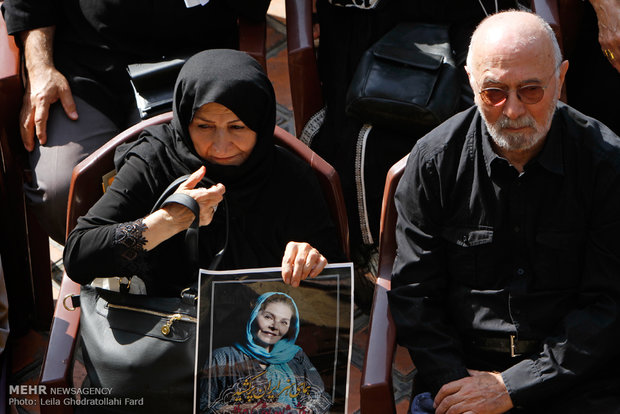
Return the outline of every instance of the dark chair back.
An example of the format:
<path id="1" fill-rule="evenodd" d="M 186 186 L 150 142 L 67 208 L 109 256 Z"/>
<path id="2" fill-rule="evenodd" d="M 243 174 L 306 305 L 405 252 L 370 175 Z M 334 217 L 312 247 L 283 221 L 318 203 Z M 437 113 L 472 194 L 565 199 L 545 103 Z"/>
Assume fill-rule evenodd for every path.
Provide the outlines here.
<path id="1" fill-rule="evenodd" d="M 292 102 L 295 121 L 296 135 L 300 136 L 303 128 L 313 115 L 323 107 L 323 100 L 314 47 L 312 20 L 312 2 L 305 0 L 286 0 L 286 19 L 287 33 L 288 67 L 290 81 Z"/>

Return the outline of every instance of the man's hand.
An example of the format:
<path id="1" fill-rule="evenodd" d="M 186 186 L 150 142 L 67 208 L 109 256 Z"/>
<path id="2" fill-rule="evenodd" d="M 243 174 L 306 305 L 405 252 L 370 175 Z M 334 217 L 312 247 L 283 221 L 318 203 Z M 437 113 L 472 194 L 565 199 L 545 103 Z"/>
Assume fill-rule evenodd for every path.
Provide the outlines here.
<path id="1" fill-rule="evenodd" d="M 314 278 L 321 272 L 328 262 L 323 255 L 309 244 L 302 242 L 294 242 L 292 241 L 287 244 L 282 262 L 282 277 L 284 282 L 294 287 L 299 286 L 300 282 L 308 277 Z"/>
<path id="2" fill-rule="evenodd" d="M 620 73 L 620 7 L 618 7 L 618 0 L 589 0 L 597 15 L 599 34 L 599 42 L 604 53 L 614 68 Z"/>
<path id="3" fill-rule="evenodd" d="M 50 105 L 60 100 L 66 114 L 71 120 L 77 120 L 78 116 L 74 100 L 67 79 L 54 67 L 52 46 L 54 27 L 46 27 L 22 33 L 22 40 L 24 44 L 26 66 L 28 74 L 27 84 L 20 113 L 20 131 L 24 147 L 29 151 L 33 151 L 35 133 L 41 145 L 47 143 L 47 123 Z"/>
<path id="4" fill-rule="evenodd" d="M 472 370 L 468 370 L 471 376 L 444 385 L 438 393 L 435 399 L 435 404 L 436 414 L 458 414 L 462 413 L 473 414 L 496 414 L 503 413 L 511 409 L 513 405 L 500 373 L 485 372 Z"/>

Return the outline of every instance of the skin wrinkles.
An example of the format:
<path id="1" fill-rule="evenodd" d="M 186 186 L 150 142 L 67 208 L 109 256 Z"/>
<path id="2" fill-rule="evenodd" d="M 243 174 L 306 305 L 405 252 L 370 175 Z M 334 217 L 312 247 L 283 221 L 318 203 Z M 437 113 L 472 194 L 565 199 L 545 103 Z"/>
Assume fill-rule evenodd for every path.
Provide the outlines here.
<path id="1" fill-rule="evenodd" d="M 209 103 L 202 106 L 196 111 L 188 129 L 194 147 L 199 156 L 211 163 L 223 165 L 239 166 L 247 160 L 256 144 L 257 137 L 256 133 L 248 127 L 228 108 L 218 103 Z"/>
<path id="2" fill-rule="evenodd" d="M 492 138 L 492 145 L 498 154 L 506 158 L 518 171 L 523 171 L 523 166 L 541 150 L 550 126 L 568 65 L 567 61 L 562 62 L 556 70 L 554 49 L 551 41 L 541 41 L 548 38 L 547 32 L 539 26 L 537 21 L 526 15 L 521 24 L 513 29 L 502 27 L 480 27 L 481 32 L 475 36 L 470 51 L 470 66 L 466 68 L 472 88 L 475 92 L 475 102 Z M 546 86 L 543 98 L 537 104 L 525 104 L 517 98 L 516 89 L 525 85 L 535 85 Z M 488 87 L 497 87 L 510 91 L 507 99 L 503 104 L 496 106 L 487 105 L 481 99 L 478 91 Z M 494 23 L 486 23 L 496 26 L 498 22 L 508 17 L 504 16 L 497 16 Z M 528 35 L 523 32 L 535 33 Z"/>

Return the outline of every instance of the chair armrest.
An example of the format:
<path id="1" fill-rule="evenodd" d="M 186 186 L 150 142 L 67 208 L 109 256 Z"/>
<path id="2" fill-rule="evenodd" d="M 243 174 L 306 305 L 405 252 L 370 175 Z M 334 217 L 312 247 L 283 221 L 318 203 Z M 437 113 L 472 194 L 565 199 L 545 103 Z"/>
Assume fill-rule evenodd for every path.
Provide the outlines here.
<path id="1" fill-rule="evenodd" d="M 390 312 L 387 294 L 391 286 L 391 276 L 396 250 L 395 230 L 397 217 L 394 201 L 394 195 L 399 181 L 403 174 L 408 156 L 405 156 L 391 167 L 387 174 L 382 203 L 378 273 L 368 331 L 369 336 L 363 368 L 360 395 L 360 405 L 362 413 L 395 413 L 395 405 L 392 378 L 392 368 L 396 346 L 396 328 Z"/>
<path id="2" fill-rule="evenodd" d="M 396 344 L 396 329 L 389 310 L 387 295 L 390 285 L 389 280 L 381 278 L 377 279 L 370 319 L 368 344 L 364 361 L 361 384 L 360 397 L 361 414 L 384 413 L 395 413 L 395 407 L 392 377 L 392 366 Z"/>
<path id="3" fill-rule="evenodd" d="M 323 100 L 314 47 L 312 24 L 312 2 L 308 0 L 286 0 L 286 14 L 288 61 L 292 103 L 294 111 L 296 132 L 299 136 L 308 119 L 323 107 Z"/>
<path id="4" fill-rule="evenodd" d="M 322 189 L 331 214 L 338 231 L 342 249 L 347 259 L 350 258 L 349 236 L 348 221 L 345 202 L 338 173 L 332 166 L 297 138 L 276 125 L 274 132 L 274 136 L 276 144 L 281 145 L 308 163 L 315 173 Z"/>
<path id="5" fill-rule="evenodd" d="M 246 52 L 258 61 L 267 73 L 266 52 L 266 20 L 254 21 L 243 17 L 239 17 L 239 49 Z"/>
<path id="6" fill-rule="evenodd" d="M 72 311 L 65 308 L 65 298 L 70 295 L 78 295 L 80 291 L 80 285 L 74 282 L 64 273 L 50 331 L 49 342 L 41 370 L 39 384 L 46 385 L 48 389 L 54 387 L 66 387 L 70 386 L 71 369 L 79 325 L 80 313 L 79 307 Z M 41 414 L 73 412 L 72 408 L 55 405 L 45 405 L 41 404 Z M 55 396 L 42 394 L 39 399 L 53 398 Z M 71 302 L 67 301 L 66 305 L 70 306 Z"/>

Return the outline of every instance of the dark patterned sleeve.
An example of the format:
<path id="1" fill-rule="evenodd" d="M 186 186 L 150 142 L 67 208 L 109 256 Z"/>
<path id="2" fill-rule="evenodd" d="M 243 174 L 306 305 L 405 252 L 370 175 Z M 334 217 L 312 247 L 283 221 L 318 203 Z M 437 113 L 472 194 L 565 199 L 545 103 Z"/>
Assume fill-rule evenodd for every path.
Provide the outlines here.
<path id="1" fill-rule="evenodd" d="M 132 158 L 123 166 L 106 192 L 85 216 L 79 218 L 78 223 L 67 239 L 64 252 L 64 264 L 70 278 L 80 284 L 86 284 L 99 277 L 129 277 L 136 275 L 143 277 L 149 270 L 150 257 L 143 248 L 146 242 L 142 233 L 147 229 L 141 219 L 149 213 L 157 193 L 149 178 L 148 169 L 142 160 Z"/>

